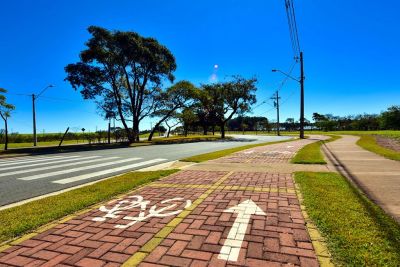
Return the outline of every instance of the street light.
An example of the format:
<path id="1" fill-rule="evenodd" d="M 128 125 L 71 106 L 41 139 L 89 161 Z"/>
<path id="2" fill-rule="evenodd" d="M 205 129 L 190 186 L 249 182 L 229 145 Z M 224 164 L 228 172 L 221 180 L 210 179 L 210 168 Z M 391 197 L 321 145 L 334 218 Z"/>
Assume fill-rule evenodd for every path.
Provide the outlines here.
<path id="1" fill-rule="evenodd" d="M 300 83 L 300 138 L 303 139 L 304 139 L 304 78 L 303 59 L 303 52 L 300 52 L 300 73 L 301 71 L 300 79 L 297 79 L 286 73 L 282 71 L 277 69 L 273 69 L 272 72 L 279 72 L 286 76 L 287 77 Z"/>
<path id="2" fill-rule="evenodd" d="M 37 146 L 37 142 L 36 127 L 36 117 L 35 104 L 35 100 L 41 96 L 48 88 L 55 87 L 55 86 L 51 84 L 47 86 L 37 95 L 33 94 L 32 95 L 32 102 L 33 120 L 33 140 L 34 146 Z"/>

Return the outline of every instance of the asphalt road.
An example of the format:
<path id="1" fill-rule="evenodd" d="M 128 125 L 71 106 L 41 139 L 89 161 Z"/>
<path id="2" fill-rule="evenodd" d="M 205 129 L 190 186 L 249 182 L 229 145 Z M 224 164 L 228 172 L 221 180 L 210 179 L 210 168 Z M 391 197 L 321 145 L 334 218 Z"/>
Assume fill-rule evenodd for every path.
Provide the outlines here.
<path id="1" fill-rule="evenodd" d="M 0 206 L 39 196 L 72 187 L 126 172 L 139 169 L 204 153 L 250 144 L 283 140 L 290 137 L 264 136 L 257 136 L 237 135 L 233 141 L 200 142 L 196 143 L 161 145 L 147 146 L 131 148 L 121 148 L 53 154 L 49 155 L 31 156 L 0 160 Z"/>

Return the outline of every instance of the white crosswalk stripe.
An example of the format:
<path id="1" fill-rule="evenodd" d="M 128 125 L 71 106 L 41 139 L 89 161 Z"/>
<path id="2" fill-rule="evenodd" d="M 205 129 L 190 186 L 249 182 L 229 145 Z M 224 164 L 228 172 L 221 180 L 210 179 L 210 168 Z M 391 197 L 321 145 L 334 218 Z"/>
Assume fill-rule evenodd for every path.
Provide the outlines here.
<path id="1" fill-rule="evenodd" d="M 27 169 L 24 170 L 14 171 L 4 173 L 0 173 L 0 177 L 14 175 L 26 173 L 42 171 L 47 170 L 55 169 L 59 168 L 72 166 L 90 163 L 108 160 L 109 159 L 117 159 L 118 157 L 99 158 L 99 156 L 94 156 L 90 157 L 87 157 L 83 159 L 77 159 L 81 161 L 77 162 L 69 163 L 43 167 Z M 75 161 L 77 160 L 76 158 Z"/>
<path id="2" fill-rule="evenodd" d="M 65 156 L 58 155 L 60 156 L 26 156 L 20 157 L 8 158 L 0 159 L 0 163 L 15 162 L 20 161 L 35 160 L 48 158 L 52 158 L 65 157 Z"/>
<path id="3" fill-rule="evenodd" d="M 62 184 L 66 184 L 88 179 L 100 176 L 114 173 L 131 169 L 138 167 L 144 166 L 159 162 L 166 161 L 166 159 L 152 159 L 154 160 L 150 160 L 133 164 L 123 166 L 110 169 L 96 172 L 88 174 L 80 175 L 77 176 L 64 179 L 53 181 L 53 183 Z"/>
<path id="4" fill-rule="evenodd" d="M 31 163 L 25 164 L 27 163 L 19 164 L 11 166 L 4 167 L 0 166 L 0 171 L 2 172 L 6 170 L 21 168 L 25 168 L 39 166 L 55 164 L 64 163 L 64 162 L 79 161 L 83 159 L 78 157 L 77 157 L 74 157 L 70 158 L 63 158 L 55 161 L 47 162 L 39 162 Z M 101 156 L 92 156 L 88 157 L 82 158 L 85 159 L 99 158 Z M 33 168 L 29 169 L 31 170 L 35 169 Z M 1 173 L 0 175 L 1 177 Z"/>
<path id="5" fill-rule="evenodd" d="M 0 163 L 0 166 L 8 166 L 22 164 L 27 163 L 40 162 L 49 161 L 53 161 L 58 160 L 64 158 L 78 158 L 81 156 L 55 156 L 53 157 L 43 158 L 32 160 L 34 159 L 30 160 L 12 161 L 13 162 Z"/>
<path id="6" fill-rule="evenodd" d="M 40 179 L 53 176 L 71 173 L 75 172 L 82 171 L 109 166 L 127 162 L 140 160 L 142 158 L 128 158 L 130 159 L 125 159 L 121 160 L 108 162 L 92 165 L 75 168 L 73 168 L 65 170 L 58 171 L 46 173 L 34 175 L 20 178 L 17 179 L 27 181 L 33 180 Z"/>

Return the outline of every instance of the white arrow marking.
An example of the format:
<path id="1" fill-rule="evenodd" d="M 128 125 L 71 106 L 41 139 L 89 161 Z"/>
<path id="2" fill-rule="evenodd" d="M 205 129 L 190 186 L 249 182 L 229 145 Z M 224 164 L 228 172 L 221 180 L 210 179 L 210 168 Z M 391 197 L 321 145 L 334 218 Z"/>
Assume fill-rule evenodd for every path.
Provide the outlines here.
<path id="1" fill-rule="evenodd" d="M 239 254 L 249 222 L 252 215 L 267 215 L 262 209 L 260 209 L 252 200 L 248 200 L 244 201 L 238 205 L 224 210 L 226 212 L 237 213 L 237 216 L 230 230 L 218 257 L 220 259 L 228 261 L 237 261 Z"/>

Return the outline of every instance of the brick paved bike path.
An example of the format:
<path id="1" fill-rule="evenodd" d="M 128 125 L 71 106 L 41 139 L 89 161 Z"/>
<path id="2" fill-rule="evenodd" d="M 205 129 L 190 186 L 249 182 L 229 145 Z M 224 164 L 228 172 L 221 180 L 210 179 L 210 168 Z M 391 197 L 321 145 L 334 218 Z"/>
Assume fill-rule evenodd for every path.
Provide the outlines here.
<path id="1" fill-rule="evenodd" d="M 0 253 L 0 266 L 191 266 L 318 266 L 318 262 L 309 236 L 296 194 L 291 173 L 277 173 L 242 171 L 183 170 L 132 192 L 120 199 L 116 199 L 99 208 L 87 212 L 7 249 Z M 258 163 L 273 162 L 288 162 L 296 151 L 314 140 L 299 140 L 293 142 L 271 145 L 247 150 L 216 160 L 223 162 L 229 161 Z"/>

